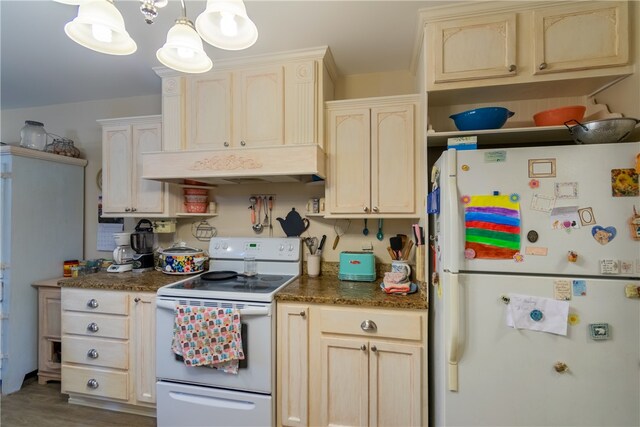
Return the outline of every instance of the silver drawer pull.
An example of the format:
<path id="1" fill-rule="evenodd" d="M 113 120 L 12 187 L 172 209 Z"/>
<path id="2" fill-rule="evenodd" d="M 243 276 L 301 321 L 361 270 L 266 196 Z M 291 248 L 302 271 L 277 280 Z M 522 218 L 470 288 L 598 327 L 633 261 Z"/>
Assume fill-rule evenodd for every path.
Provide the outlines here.
<path id="1" fill-rule="evenodd" d="M 99 384 L 97 380 L 92 378 L 93 379 L 88 380 L 87 385 L 89 388 L 93 389 L 97 389 L 99 386 Z"/>
<path id="2" fill-rule="evenodd" d="M 99 357 L 98 351 L 94 349 L 90 349 L 87 353 L 87 355 L 89 358 L 96 359 Z"/>
<path id="3" fill-rule="evenodd" d="M 97 300 L 92 298 L 87 302 L 87 306 L 91 308 L 97 308 L 99 304 L 98 304 Z"/>
<path id="4" fill-rule="evenodd" d="M 98 323 L 92 322 L 87 326 L 87 330 L 91 332 L 98 332 L 99 328 L 97 324 Z"/>
<path id="5" fill-rule="evenodd" d="M 360 326 L 363 331 L 375 331 L 377 330 L 377 326 L 374 321 L 370 320 L 366 320 L 362 322 Z"/>

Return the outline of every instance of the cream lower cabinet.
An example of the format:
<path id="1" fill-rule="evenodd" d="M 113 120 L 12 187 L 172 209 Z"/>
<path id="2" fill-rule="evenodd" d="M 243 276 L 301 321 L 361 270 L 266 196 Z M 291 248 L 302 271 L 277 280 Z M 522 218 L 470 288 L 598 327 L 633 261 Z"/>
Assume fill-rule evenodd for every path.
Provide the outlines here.
<path id="1" fill-rule="evenodd" d="M 111 216 L 120 216 L 137 217 L 144 216 L 163 217 L 172 216 L 175 212 L 179 197 L 178 191 L 167 184 L 156 181 L 142 179 L 142 153 L 162 150 L 162 124 L 160 116 L 145 116 L 119 119 L 110 119 L 97 121 L 102 125 L 102 154 L 103 158 L 102 179 L 102 215 L 106 217 Z"/>
<path id="2" fill-rule="evenodd" d="M 62 288 L 62 392 L 70 395 L 68 402 L 146 415 L 155 415 L 155 294 L 83 289 Z"/>
<path id="3" fill-rule="evenodd" d="M 286 426 L 326 425 L 379 426 L 394 425 L 418 426 L 427 424 L 426 311 L 383 309 L 291 303 L 278 303 L 278 424 Z"/>
<path id="4" fill-rule="evenodd" d="M 419 132 L 419 98 L 415 96 L 392 97 L 326 102 L 328 146 L 328 167 L 326 184 L 327 216 L 336 215 L 377 215 L 393 217 L 410 217 L 419 216 L 417 200 L 421 200 L 418 190 L 420 181 L 418 177 L 420 151 L 416 148 Z"/>

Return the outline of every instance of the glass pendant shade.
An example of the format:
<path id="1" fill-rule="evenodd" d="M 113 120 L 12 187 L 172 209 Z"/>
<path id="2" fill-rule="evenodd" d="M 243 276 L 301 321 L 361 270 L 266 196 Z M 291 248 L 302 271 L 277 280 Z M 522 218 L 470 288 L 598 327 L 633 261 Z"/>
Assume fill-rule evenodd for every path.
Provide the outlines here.
<path id="1" fill-rule="evenodd" d="M 191 22 L 183 18 L 176 20 L 175 24 L 169 31 L 167 35 L 167 40 L 163 47 L 158 50 L 156 54 L 157 59 L 163 64 L 168 67 L 181 72 L 190 73 L 202 73 L 208 71 L 212 68 L 212 62 L 203 49 L 202 41 L 196 32 Z"/>
<path id="2" fill-rule="evenodd" d="M 64 4 L 71 5 L 80 5 L 84 3 L 87 3 L 91 1 L 96 1 L 94 0 L 53 0 L 53 1 Z"/>
<path id="3" fill-rule="evenodd" d="M 221 49 L 230 50 L 238 50 L 245 49 L 253 45 L 256 41 L 258 37 L 258 32 L 256 26 L 247 15 L 245 6 L 242 0 L 207 0 L 207 8 L 197 18 L 195 22 L 196 29 L 198 33 L 203 40 L 212 45 Z"/>
<path id="4" fill-rule="evenodd" d="M 95 0 L 81 3 L 78 9 L 78 16 L 72 21 L 65 25 L 65 32 L 67 36 L 80 45 L 101 53 L 116 55 L 127 55 L 136 51 L 137 47 L 136 43 L 129 35 L 125 29 L 123 17 L 114 5 L 109 0 Z"/>

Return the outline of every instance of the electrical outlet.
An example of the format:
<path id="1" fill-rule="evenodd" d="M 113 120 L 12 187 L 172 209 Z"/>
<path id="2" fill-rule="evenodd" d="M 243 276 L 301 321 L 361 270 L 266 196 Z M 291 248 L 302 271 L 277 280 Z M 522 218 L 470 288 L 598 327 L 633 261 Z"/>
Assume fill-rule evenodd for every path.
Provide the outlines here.
<path id="1" fill-rule="evenodd" d="M 364 242 L 361 247 L 363 251 L 373 251 L 373 247 L 371 242 L 369 240 L 368 242 Z"/>

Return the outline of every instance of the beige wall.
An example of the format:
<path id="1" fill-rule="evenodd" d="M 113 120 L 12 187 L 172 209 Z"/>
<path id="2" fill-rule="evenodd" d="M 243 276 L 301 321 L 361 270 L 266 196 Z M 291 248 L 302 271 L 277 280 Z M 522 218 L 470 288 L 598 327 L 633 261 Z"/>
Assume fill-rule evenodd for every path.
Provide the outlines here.
<path id="1" fill-rule="evenodd" d="M 359 74 L 343 76 L 339 77 L 336 83 L 335 96 L 336 100 L 384 96 L 413 94 L 417 92 L 416 80 L 415 75 L 407 71 L 394 71 L 396 72 Z"/>

